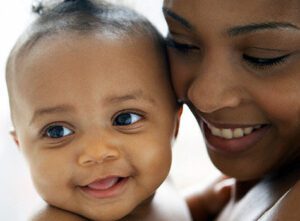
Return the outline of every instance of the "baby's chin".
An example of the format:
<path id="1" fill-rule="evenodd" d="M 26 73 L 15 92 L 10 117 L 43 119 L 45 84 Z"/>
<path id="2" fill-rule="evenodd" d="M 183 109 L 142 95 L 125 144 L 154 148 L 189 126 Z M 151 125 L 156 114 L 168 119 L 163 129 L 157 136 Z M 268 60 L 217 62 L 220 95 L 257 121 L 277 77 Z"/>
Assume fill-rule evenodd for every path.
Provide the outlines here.
<path id="1" fill-rule="evenodd" d="M 110 208 L 102 209 L 97 211 L 95 210 L 91 211 L 85 215 L 82 213 L 83 216 L 91 220 L 98 221 L 120 221 L 139 220 L 143 220 L 144 217 L 151 212 L 151 203 L 153 199 L 154 194 L 139 203 L 134 205 L 130 205 L 126 202 L 122 202 L 121 205 L 117 206 L 113 206 L 113 204 Z"/>

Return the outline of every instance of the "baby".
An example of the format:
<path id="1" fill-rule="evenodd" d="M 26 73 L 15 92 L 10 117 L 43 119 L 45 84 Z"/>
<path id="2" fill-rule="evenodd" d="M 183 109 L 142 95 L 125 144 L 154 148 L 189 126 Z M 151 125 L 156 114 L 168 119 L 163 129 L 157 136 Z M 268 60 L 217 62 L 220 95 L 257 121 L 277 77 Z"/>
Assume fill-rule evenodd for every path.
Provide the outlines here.
<path id="1" fill-rule="evenodd" d="M 45 6 L 41 5 L 35 8 L 39 15 L 20 38 L 12 51 L 7 64 L 7 83 L 9 94 L 12 120 L 14 125 L 13 137 L 29 164 L 34 184 L 39 194 L 48 204 L 93 220 L 173 220 L 185 221 L 190 219 L 182 201 L 178 204 L 174 203 L 174 194 L 165 209 L 153 204 L 154 193 L 168 175 L 171 163 L 171 145 L 177 133 L 181 109 L 177 104 L 169 80 L 168 68 L 163 39 L 153 26 L 144 18 L 129 9 L 101 2 L 94 2 L 85 0 L 63 1 Z M 182 205 L 182 208 L 174 207 L 173 204 Z"/>

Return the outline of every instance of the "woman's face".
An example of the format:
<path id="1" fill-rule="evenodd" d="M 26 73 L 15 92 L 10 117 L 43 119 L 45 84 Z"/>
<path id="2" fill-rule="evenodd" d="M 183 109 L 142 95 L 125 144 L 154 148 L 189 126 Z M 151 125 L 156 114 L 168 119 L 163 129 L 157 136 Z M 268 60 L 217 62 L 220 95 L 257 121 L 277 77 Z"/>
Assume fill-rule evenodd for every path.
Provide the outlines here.
<path id="1" fill-rule="evenodd" d="M 242 180 L 256 179 L 287 164 L 299 161 L 300 113 L 300 0 L 283 1 L 279 0 L 259 0 L 255 1 L 239 0 L 164 0 L 164 12 L 169 28 L 168 41 L 173 80 L 178 97 L 189 105 L 195 115 L 204 134 L 209 154 L 213 162 L 222 172 Z"/>

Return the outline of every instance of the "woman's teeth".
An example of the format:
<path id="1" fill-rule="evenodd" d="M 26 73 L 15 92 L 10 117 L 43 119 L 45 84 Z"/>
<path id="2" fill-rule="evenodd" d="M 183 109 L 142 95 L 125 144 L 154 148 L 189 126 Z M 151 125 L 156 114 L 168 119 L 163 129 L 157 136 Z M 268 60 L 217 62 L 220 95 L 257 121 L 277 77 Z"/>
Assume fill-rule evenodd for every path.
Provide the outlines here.
<path id="1" fill-rule="evenodd" d="M 240 128 L 236 128 L 232 129 L 228 128 L 224 129 L 220 128 L 217 128 L 213 126 L 208 124 L 208 127 L 213 135 L 216 136 L 226 139 L 230 139 L 243 137 L 243 136 L 251 134 L 255 129 L 258 129 L 262 127 L 264 125 L 258 125 L 254 127 Z"/>

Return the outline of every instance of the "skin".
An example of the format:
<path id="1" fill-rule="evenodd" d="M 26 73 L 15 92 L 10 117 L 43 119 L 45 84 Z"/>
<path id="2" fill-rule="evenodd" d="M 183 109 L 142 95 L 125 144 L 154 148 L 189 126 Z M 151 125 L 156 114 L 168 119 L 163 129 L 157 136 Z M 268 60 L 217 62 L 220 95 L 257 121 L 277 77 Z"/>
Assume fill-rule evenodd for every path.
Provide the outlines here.
<path id="1" fill-rule="evenodd" d="M 69 211 L 62 210 L 58 208 L 50 206 L 45 206 L 33 215 L 29 220 L 32 221 L 52 221 L 56 220 L 67 221 L 87 221 L 87 219 L 76 214 L 68 212 Z"/>
<path id="2" fill-rule="evenodd" d="M 171 146 L 177 130 L 178 122 L 178 110 L 167 75 L 167 69 L 164 59 L 151 38 L 143 36 L 125 37 L 115 37 L 96 34 L 80 35 L 69 33 L 61 33 L 41 40 L 23 56 L 16 57 L 15 71 L 12 75 L 11 93 L 14 104 L 13 114 L 15 127 L 14 138 L 28 161 L 34 184 L 42 198 L 51 205 L 83 216 L 93 220 L 118 220 L 131 213 L 131 217 L 142 216 L 149 210 L 154 192 L 167 176 L 171 162 Z M 96 180 L 111 176 L 127 177 L 128 179 L 114 196 L 97 198 L 86 193 L 80 188 Z M 54 125 L 64 127 L 63 136 L 52 138 L 50 132 Z M 116 124 L 125 113 L 129 113 L 133 122 L 123 126 Z M 60 210 L 48 209 L 41 214 L 61 214 Z M 74 215 L 62 214 L 66 218 Z"/>
<path id="3" fill-rule="evenodd" d="M 170 45 L 169 50 L 173 82 L 178 98 L 189 105 L 201 127 L 205 138 L 209 155 L 214 164 L 225 174 L 236 178 L 236 183 L 231 201 L 218 220 L 240 220 L 246 217 L 250 220 L 259 220 L 268 209 L 271 214 L 276 210 L 285 215 L 293 213 L 298 218 L 300 213 L 291 206 L 273 207 L 290 188 L 294 197 L 284 199 L 299 206 L 299 198 L 300 190 L 298 186 L 300 150 L 299 146 L 300 126 L 300 83 L 300 2 L 296 0 L 285 1 L 273 0 L 243 1 L 231 0 L 227 1 L 217 0 L 164 0 L 164 12 L 170 31 L 169 37 Z M 263 126 L 255 133 L 261 135 L 254 141 L 249 142 L 242 151 L 233 151 L 235 141 L 224 139 L 219 141 L 226 143 L 227 150 L 220 150 L 213 141 L 214 137 L 206 127 L 207 123 L 219 128 L 231 128 L 229 129 Z"/>

